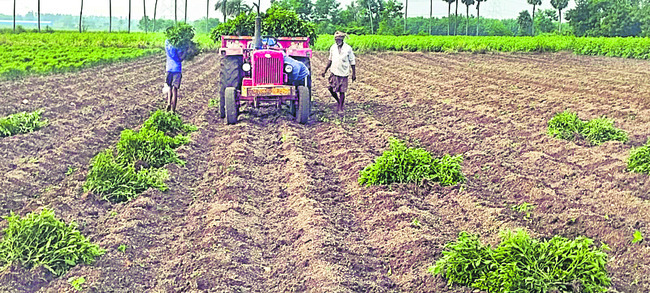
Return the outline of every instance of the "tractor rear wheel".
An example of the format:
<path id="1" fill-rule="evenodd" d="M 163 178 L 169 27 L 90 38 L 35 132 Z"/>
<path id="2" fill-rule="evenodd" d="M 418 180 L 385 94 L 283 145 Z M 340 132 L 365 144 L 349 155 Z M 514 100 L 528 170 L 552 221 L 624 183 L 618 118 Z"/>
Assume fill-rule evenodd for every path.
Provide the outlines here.
<path id="1" fill-rule="evenodd" d="M 298 103 L 298 110 L 296 114 L 296 119 L 298 123 L 305 124 L 307 123 L 310 115 L 311 105 L 311 99 L 310 92 L 308 88 L 304 86 L 299 86 L 298 89 L 299 100 Z"/>
<path id="2" fill-rule="evenodd" d="M 229 87 L 233 87 L 239 90 L 242 77 L 242 71 L 241 67 L 243 62 L 242 56 L 222 56 L 221 60 L 220 83 L 220 108 L 219 112 L 221 118 L 224 118 L 226 114 L 225 103 L 225 90 Z"/>
<path id="3" fill-rule="evenodd" d="M 310 58 L 308 57 L 295 57 L 296 60 L 301 62 L 306 65 L 310 73 L 310 75 L 308 77 L 307 83 L 306 85 L 309 89 L 310 97 L 311 95 L 312 81 L 312 77 L 313 73 L 311 69 L 310 60 Z"/>
<path id="4" fill-rule="evenodd" d="M 235 97 L 235 88 L 233 87 L 227 87 L 225 90 L 225 98 L 224 96 L 225 104 L 225 117 L 228 124 L 235 124 L 237 121 L 238 112 L 237 105 Z"/>

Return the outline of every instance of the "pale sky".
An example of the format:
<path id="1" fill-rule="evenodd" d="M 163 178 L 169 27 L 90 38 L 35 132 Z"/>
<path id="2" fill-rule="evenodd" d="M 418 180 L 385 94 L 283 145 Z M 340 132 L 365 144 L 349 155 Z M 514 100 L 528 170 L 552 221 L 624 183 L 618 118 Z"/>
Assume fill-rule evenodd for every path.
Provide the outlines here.
<path id="1" fill-rule="evenodd" d="M 158 0 L 157 18 L 174 19 L 174 1 L 178 2 L 178 18 L 183 20 L 185 1 L 188 1 L 188 20 L 192 21 L 205 17 L 207 1 L 211 4 L 209 14 L 211 18 L 221 18 L 219 12 L 214 11 L 214 0 Z M 481 16 L 488 18 L 516 18 L 521 10 L 525 9 L 530 11 L 533 6 L 527 4 L 525 0 L 489 0 L 481 4 Z M 41 0 L 41 13 L 64 14 L 78 15 L 80 11 L 81 0 Z M 84 0 L 84 15 L 108 16 L 109 0 Z M 429 16 L 430 0 L 409 0 L 408 16 Z M 128 17 L 129 0 L 112 0 L 112 13 L 114 17 Z M 17 15 L 23 15 L 31 11 L 37 11 L 38 0 L 16 0 Z M 447 16 L 447 3 L 441 0 L 433 0 L 433 17 Z M 131 0 L 132 10 L 132 19 L 140 19 L 143 14 L 143 1 L 137 0 Z M 13 0 L 0 0 L 0 14 L 13 15 Z M 152 18 L 154 6 L 156 0 L 146 0 L 147 15 Z M 537 9 L 551 9 L 550 0 L 542 0 L 542 5 Z M 270 6 L 270 0 L 261 0 L 262 11 Z M 459 13 L 465 14 L 465 6 L 460 2 L 459 7 Z M 353 0 L 339 0 L 342 8 Z M 470 6 L 470 15 L 476 15 L 475 6 Z M 571 0 L 567 9 L 573 8 L 576 3 Z M 253 0 L 243 0 L 250 5 Z M 452 15 L 456 7 L 452 3 Z"/>

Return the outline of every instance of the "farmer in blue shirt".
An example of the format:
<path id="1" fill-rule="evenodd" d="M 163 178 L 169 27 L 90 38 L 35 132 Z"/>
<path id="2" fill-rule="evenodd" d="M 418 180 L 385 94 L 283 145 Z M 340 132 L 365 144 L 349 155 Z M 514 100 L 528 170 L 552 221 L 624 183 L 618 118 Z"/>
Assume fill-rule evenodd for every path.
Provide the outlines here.
<path id="1" fill-rule="evenodd" d="M 169 40 L 165 40 L 166 62 L 166 70 L 167 72 L 166 83 L 169 87 L 167 111 L 172 111 L 172 113 L 176 113 L 176 107 L 178 96 L 178 90 L 180 86 L 182 75 L 182 62 L 185 58 L 186 53 L 180 49 L 172 46 L 169 42 Z"/>
<path id="2" fill-rule="evenodd" d="M 311 86 L 311 82 L 308 77 L 310 76 L 309 70 L 304 63 L 300 62 L 285 54 L 284 55 L 284 63 L 292 66 L 292 70 L 288 74 L 288 82 L 294 86 L 307 86 L 309 89 Z"/>

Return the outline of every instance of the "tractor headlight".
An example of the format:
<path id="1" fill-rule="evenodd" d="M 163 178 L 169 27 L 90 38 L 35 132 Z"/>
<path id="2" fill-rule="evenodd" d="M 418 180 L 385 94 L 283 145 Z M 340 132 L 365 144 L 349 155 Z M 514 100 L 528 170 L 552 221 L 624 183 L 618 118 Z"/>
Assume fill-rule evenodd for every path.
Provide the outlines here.
<path id="1" fill-rule="evenodd" d="M 252 66 L 248 63 L 244 63 L 242 66 L 242 69 L 247 72 L 250 71 L 251 67 Z"/>
<path id="2" fill-rule="evenodd" d="M 286 64 L 284 68 L 284 71 L 287 73 L 291 73 L 293 70 L 293 66 L 292 66 L 288 64 Z"/>

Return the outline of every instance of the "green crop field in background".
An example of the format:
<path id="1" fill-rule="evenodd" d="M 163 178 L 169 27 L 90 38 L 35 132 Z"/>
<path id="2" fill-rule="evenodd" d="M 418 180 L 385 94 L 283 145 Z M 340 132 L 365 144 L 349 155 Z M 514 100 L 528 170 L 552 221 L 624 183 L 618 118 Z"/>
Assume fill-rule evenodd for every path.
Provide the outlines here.
<path id="1" fill-rule="evenodd" d="M 361 52 L 370 51 L 412 51 L 435 52 L 547 52 L 570 51 L 580 55 L 594 55 L 629 58 L 650 59 L 650 38 L 621 38 L 557 36 L 513 37 L 503 37 L 495 36 L 487 37 L 465 36 L 389 36 L 367 35 L 352 35 L 346 41 L 354 49 Z M 332 35 L 320 35 L 314 47 L 315 50 L 327 50 L 334 42 Z"/>
<path id="2" fill-rule="evenodd" d="M 68 32 L 57 32 L 53 33 L 40 33 L 0 34 L 0 77 L 9 78 L 22 76 L 28 74 L 41 74 L 45 73 L 70 71 L 94 65 L 134 59 L 140 57 L 155 54 L 164 54 L 163 49 L 165 37 L 163 33 L 113 33 L 91 32 L 86 33 Z M 215 45 L 206 34 L 194 37 L 203 49 L 213 49 Z"/>

